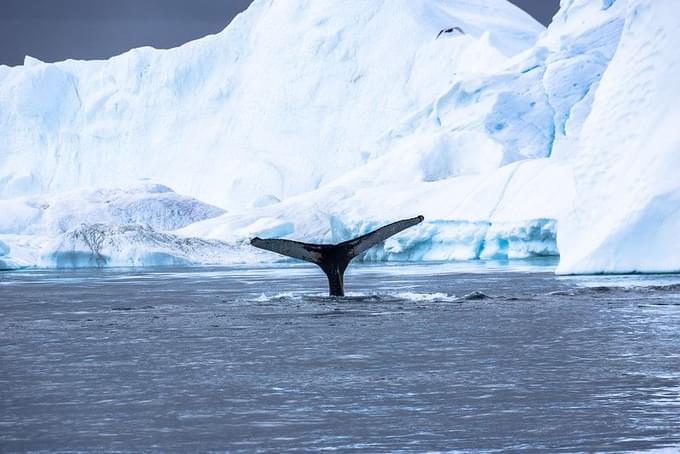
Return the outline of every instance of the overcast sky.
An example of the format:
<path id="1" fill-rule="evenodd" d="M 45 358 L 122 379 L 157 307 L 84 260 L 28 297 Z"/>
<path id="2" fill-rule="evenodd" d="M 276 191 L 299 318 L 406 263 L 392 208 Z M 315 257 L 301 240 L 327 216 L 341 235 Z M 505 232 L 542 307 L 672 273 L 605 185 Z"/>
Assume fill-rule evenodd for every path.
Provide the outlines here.
<path id="1" fill-rule="evenodd" d="M 14 65 L 22 64 L 25 54 L 50 62 L 73 58 L 82 59 L 107 58 L 132 48 L 148 45 L 158 48 L 170 48 L 203 36 L 221 31 L 233 17 L 248 6 L 252 0 L 0 0 L 0 64 Z M 559 0 L 510 0 L 534 16 L 546 25 L 559 7 Z"/>

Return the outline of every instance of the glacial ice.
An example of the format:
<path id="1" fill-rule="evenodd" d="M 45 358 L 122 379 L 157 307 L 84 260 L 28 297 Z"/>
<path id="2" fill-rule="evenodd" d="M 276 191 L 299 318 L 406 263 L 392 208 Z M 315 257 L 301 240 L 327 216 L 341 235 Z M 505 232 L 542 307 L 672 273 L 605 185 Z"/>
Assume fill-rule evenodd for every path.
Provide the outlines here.
<path id="1" fill-rule="evenodd" d="M 169 236 L 155 233 L 179 228 L 225 213 L 222 209 L 176 193 L 166 186 L 150 184 L 138 184 L 124 189 L 116 188 L 77 189 L 60 193 L 30 196 L 0 200 L 0 236 L 12 244 L 11 250 L 0 255 L 12 255 L 5 260 L 7 268 L 16 268 L 20 262 L 46 267 L 81 266 L 123 264 L 139 266 L 173 262 L 162 255 L 166 249 L 177 252 L 174 256 L 178 264 L 187 254 L 186 247 L 176 248 L 177 242 Z M 82 245 L 94 244 L 90 237 L 99 237 L 109 249 L 114 248 L 116 253 L 109 253 L 107 248 L 101 255 Z M 204 252 L 207 245 L 187 238 L 190 244 L 199 245 Z M 156 256 L 139 245 L 146 242 L 148 248 L 156 248 Z M 9 258 L 20 259 L 21 262 L 12 261 L 15 266 L 9 266 Z M 118 243 L 127 241 L 131 242 L 126 249 Z M 128 258 L 123 258 L 123 250 L 131 254 Z"/>
<path id="2" fill-rule="evenodd" d="M 0 256 L 6 256 L 9 252 L 9 246 L 4 243 L 5 242 L 0 241 Z"/>
<path id="3" fill-rule="evenodd" d="M 322 242 L 340 242 L 397 219 L 423 214 L 425 222 L 368 251 L 361 260 L 466 260 L 561 255 L 559 272 L 680 271 L 680 243 L 674 237 L 680 226 L 680 146 L 674 126 L 680 119 L 672 94 L 678 92 L 678 5 L 650 0 L 565 0 L 547 31 L 506 0 L 452 0 L 351 2 L 275 2 L 257 0 L 222 32 L 170 50 L 136 49 L 106 61 L 67 61 L 50 65 L 28 57 L 24 65 L 0 71 L 0 267 L 146 266 L 199 263 L 220 264 L 281 260 L 279 256 L 247 247 L 252 235 Z M 436 35 L 441 29 L 459 25 L 465 33 Z"/>
<path id="4" fill-rule="evenodd" d="M 392 181 L 372 178 L 380 164 L 379 160 L 313 192 L 285 200 L 278 204 L 233 214 L 229 213 L 190 225 L 175 232 L 182 235 L 232 242 L 255 236 L 266 237 L 286 237 L 313 242 L 340 242 L 368 232 L 392 220 L 421 214 L 425 216 L 425 221 L 367 252 L 362 260 L 464 260 L 482 258 L 524 258 L 536 255 L 556 254 L 554 221 L 573 198 L 571 170 L 562 163 L 547 159 L 525 160 L 484 173 L 431 182 L 411 180 L 405 185 L 397 178 Z"/>
<path id="5" fill-rule="evenodd" d="M 0 197 L 10 197 L 67 190 L 84 186 L 123 186 L 144 178 L 229 210 L 244 209 L 268 193 L 279 199 L 310 191 L 363 163 L 363 146 L 466 72 L 495 67 L 533 44 L 543 29 L 532 18 L 504 0 L 454 1 L 377 0 L 368 2 L 315 1 L 311 2 L 257 0 L 222 32 L 170 50 L 135 49 L 105 61 L 68 61 L 52 64 L 36 62 L 0 71 L 0 132 Z M 465 36 L 434 39 L 440 29 L 453 25 L 463 27 Z"/>
<path id="6" fill-rule="evenodd" d="M 241 262 L 247 262 L 248 253 L 243 246 L 227 244 L 216 240 L 182 237 L 168 233 L 157 231 L 150 226 L 128 225 L 113 227 L 102 224 L 84 224 L 50 240 L 39 258 L 39 265 L 45 267 L 67 268 L 117 266 L 133 267 L 148 266 L 186 265 L 195 263 L 210 264 L 218 264 L 233 260 L 238 256 Z"/>
<path id="7" fill-rule="evenodd" d="M 177 194 L 169 188 L 161 185 L 147 184 L 139 184 L 125 188 L 84 188 L 52 194 L 47 194 L 6 199 L 0 199 L 0 212 L 4 213 L 0 219 L 0 234 L 50 235 L 64 232 L 85 223 L 101 223 L 115 226 L 119 225 L 136 224 L 148 226 L 158 230 L 174 230 L 196 222 L 223 214 L 224 210 L 189 197 Z"/>
<path id="8" fill-rule="evenodd" d="M 10 252 L 10 248 L 7 244 L 0 240 L 0 271 L 17 269 L 26 267 L 28 264 L 22 262 L 12 258 L 9 254 Z"/>
<path id="9" fill-rule="evenodd" d="M 573 210 L 561 217 L 558 238 L 561 257 L 558 273 L 633 272 L 680 272 L 680 148 L 680 107 L 678 103 L 680 58 L 680 23 L 677 19 L 678 3 L 632 0 L 621 5 L 626 10 L 626 21 L 616 53 L 605 73 L 572 157 L 576 192 Z"/>

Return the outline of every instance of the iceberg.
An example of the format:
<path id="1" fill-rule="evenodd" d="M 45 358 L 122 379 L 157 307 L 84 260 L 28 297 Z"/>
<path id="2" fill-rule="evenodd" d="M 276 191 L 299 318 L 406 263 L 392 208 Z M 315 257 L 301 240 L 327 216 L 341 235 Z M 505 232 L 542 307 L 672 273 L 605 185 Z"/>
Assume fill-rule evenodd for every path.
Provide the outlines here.
<path id="1" fill-rule="evenodd" d="M 0 271 L 14 270 L 24 268 L 29 266 L 29 264 L 22 261 L 14 258 L 10 256 L 10 248 L 7 244 L 0 240 Z"/>
<path id="2" fill-rule="evenodd" d="M 0 251 L 7 268 L 15 268 L 24 263 L 43 267 L 131 265 L 135 266 L 160 264 L 161 248 L 177 249 L 177 264 L 186 254 L 187 245 L 179 248 L 170 236 L 154 235 L 158 232 L 174 230 L 225 213 L 222 209 L 176 193 L 167 187 L 148 183 L 124 188 L 85 188 L 57 193 L 22 197 L 0 200 L 0 237 L 4 239 Z M 156 256 L 151 252 L 140 252 L 139 244 L 145 243 L 157 245 Z M 117 243 L 115 254 L 100 251 L 102 246 L 113 247 Z M 130 243 L 127 250 L 113 240 L 121 238 Z M 10 248 L 5 242 L 10 243 L 13 260 L 13 266 L 8 265 Z M 203 251 L 205 244 L 187 239 L 188 244 L 200 245 Z M 131 253 L 130 257 L 123 259 L 121 249 Z M 165 264 L 172 264 L 171 260 L 165 258 Z"/>
<path id="3" fill-rule="evenodd" d="M 425 221 L 367 252 L 360 260 L 465 260 L 483 258 L 519 258 L 556 254 L 554 221 L 573 199 L 571 170 L 558 161 L 544 158 L 517 162 L 488 172 L 431 182 L 411 179 L 406 186 L 397 179 L 391 181 L 387 176 L 372 178 L 381 163 L 377 160 L 334 182 L 310 193 L 294 197 L 272 206 L 223 215 L 192 224 L 175 232 L 182 235 L 235 242 L 251 237 L 285 237 L 320 243 L 340 242 L 366 233 L 401 216 L 424 215 Z M 399 161 L 404 168 L 407 163 Z"/>
<path id="4" fill-rule="evenodd" d="M 160 230 L 174 230 L 196 222 L 223 214 L 224 210 L 189 197 L 177 194 L 168 187 L 152 184 L 142 184 L 125 188 L 84 188 L 53 194 L 48 194 L 0 200 L 0 234 L 48 235 L 65 232 L 82 224 L 101 223 L 112 225 L 140 224 Z"/>
<path id="5" fill-rule="evenodd" d="M 248 252 L 244 251 L 245 247 L 230 245 L 217 241 L 183 237 L 157 231 L 150 226 L 128 225 L 113 227 L 102 224 L 83 224 L 79 227 L 68 231 L 51 240 L 44 246 L 38 262 L 39 266 L 53 268 L 66 268 L 120 266 L 125 267 L 187 265 L 196 263 L 207 264 L 220 264 L 239 256 L 240 263 L 247 263 Z"/>
<path id="6" fill-rule="evenodd" d="M 318 1 L 314 2 L 256 0 L 245 12 L 236 17 L 224 31 L 170 50 L 135 49 L 105 61 L 66 61 L 49 65 L 30 58 L 29 64 L 0 70 L 0 132 L 0 198 L 69 190 L 85 186 L 119 186 L 145 179 L 171 187 L 176 191 L 229 210 L 246 208 L 268 193 L 280 199 L 312 190 L 363 163 L 364 146 L 465 72 L 494 67 L 533 45 L 544 27 L 504 0 L 429 0 L 421 3 L 408 0 L 377 0 L 369 2 Z M 465 36 L 434 39 L 441 29 L 455 25 L 465 30 Z"/>
<path id="7" fill-rule="evenodd" d="M 380 0 L 347 4 L 328 0 L 316 2 L 256 0 L 223 31 L 171 50 L 135 49 L 105 61 L 68 61 L 50 64 L 28 57 L 24 65 L 0 70 L 0 267 L 156 266 L 160 265 L 254 263 L 281 258 L 247 247 L 249 237 L 280 237 L 316 242 L 340 242 L 401 218 L 424 215 L 426 221 L 362 255 L 362 261 L 508 259 L 560 255 L 559 273 L 680 271 L 680 244 L 673 236 L 680 226 L 680 140 L 674 130 L 680 116 L 671 93 L 677 93 L 678 44 L 677 5 L 649 0 L 565 0 L 547 30 L 506 0 Z M 441 30 L 455 27 L 462 31 L 440 34 Z"/>
<path id="8" fill-rule="evenodd" d="M 680 85 L 677 71 L 680 66 L 680 25 L 677 20 L 678 5 L 671 2 L 631 0 L 623 3 L 627 18 L 617 50 L 603 77 L 592 107 L 571 157 L 575 179 L 576 197 L 572 210 L 561 218 L 558 241 L 561 257 L 558 273 L 680 272 L 680 139 L 677 128 L 680 123 L 680 106 L 677 101 Z"/>

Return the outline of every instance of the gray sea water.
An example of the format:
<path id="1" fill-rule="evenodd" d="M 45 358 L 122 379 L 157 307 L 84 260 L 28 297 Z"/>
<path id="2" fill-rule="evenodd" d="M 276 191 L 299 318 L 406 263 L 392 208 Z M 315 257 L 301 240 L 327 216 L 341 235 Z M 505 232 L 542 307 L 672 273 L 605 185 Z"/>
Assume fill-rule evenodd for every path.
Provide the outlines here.
<path id="1" fill-rule="evenodd" d="M 0 452 L 71 451 L 171 452 L 238 451 L 493 452 L 636 452 L 680 447 L 680 275 L 555 277 L 551 262 L 501 264 L 478 262 L 465 264 L 351 266 L 346 277 L 347 298 L 327 298 L 325 276 L 312 266 L 284 265 L 260 268 L 202 268 L 135 270 L 30 271 L 0 273 Z"/>

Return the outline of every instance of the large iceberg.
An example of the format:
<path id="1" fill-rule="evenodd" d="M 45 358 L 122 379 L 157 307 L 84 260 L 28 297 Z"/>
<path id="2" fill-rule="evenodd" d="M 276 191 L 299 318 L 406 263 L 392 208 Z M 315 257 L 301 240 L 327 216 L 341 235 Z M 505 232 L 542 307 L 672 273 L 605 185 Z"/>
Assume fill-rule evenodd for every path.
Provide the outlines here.
<path id="1" fill-rule="evenodd" d="M 590 113 L 570 157 L 574 171 L 576 195 L 572 210 L 560 219 L 559 242 L 561 257 L 558 272 L 568 273 L 680 271 L 680 133 L 678 129 L 680 122 L 680 23 L 677 18 L 680 7 L 676 2 L 632 0 L 624 3 L 626 20 L 617 50 L 602 79 Z"/>
<path id="2" fill-rule="evenodd" d="M 0 195 L 6 197 L 65 190 L 83 186 L 116 186 L 144 178 L 229 210 L 245 208 L 268 193 L 280 199 L 312 190 L 362 163 L 367 158 L 363 146 L 434 96 L 462 74 L 500 66 L 510 56 L 532 46 L 543 28 L 527 15 L 504 0 L 452 1 L 381 0 L 352 2 L 324 1 L 309 2 L 257 0 L 222 32 L 170 50 L 136 49 L 106 61 L 67 61 L 49 65 L 29 58 L 24 66 L 0 69 Z M 460 25 L 466 35 L 435 39 L 440 29 Z"/>
<path id="3" fill-rule="evenodd" d="M 257 0 L 222 32 L 170 50 L 136 49 L 106 61 L 68 61 L 49 65 L 27 57 L 24 66 L 0 68 L 0 264 L 6 268 L 29 265 L 50 267 L 230 263 L 279 260 L 272 254 L 249 250 L 246 239 L 254 235 L 324 242 L 344 240 L 399 218 L 423 214 L 426 221 L 364 254 L 362 260 L 456 260 L 561 255 L 560 272 L 680 271 L 680 244 L 671 236 L 679 227 L 679 143 L 673 128 L 679 117 L 674 101 L 680 32 L 673 20 L 679 6 L 651 0 L 564 0 L 548 30 L 505 0 L 377 0 L 373 2 L 276 2 Z"/>

